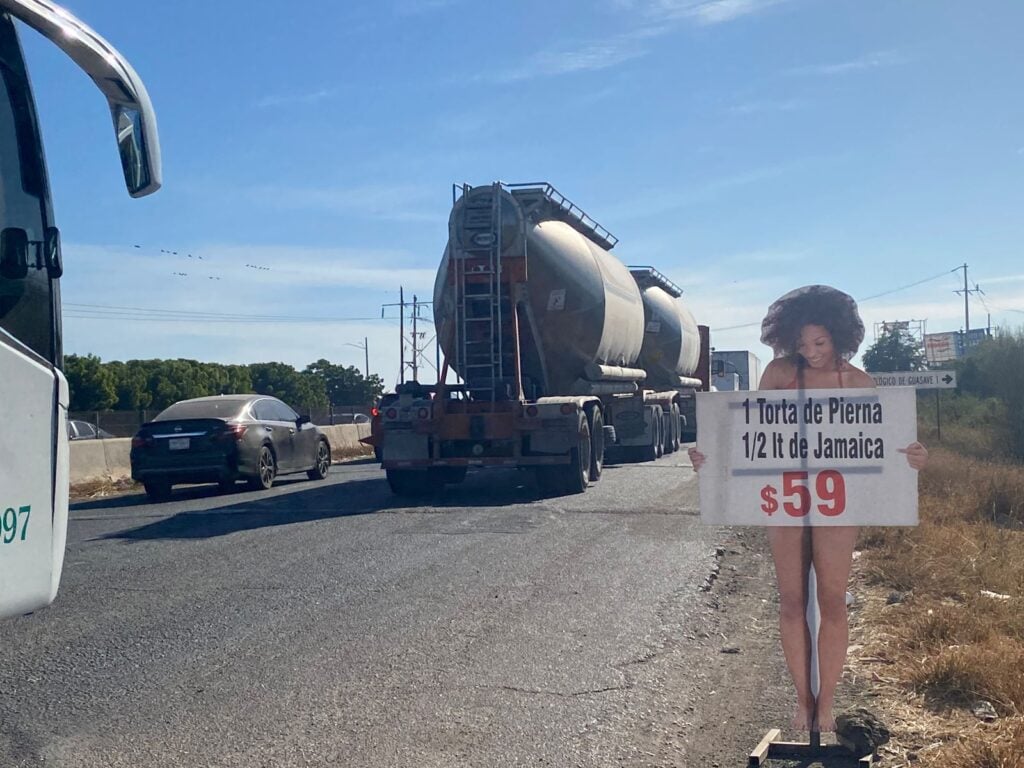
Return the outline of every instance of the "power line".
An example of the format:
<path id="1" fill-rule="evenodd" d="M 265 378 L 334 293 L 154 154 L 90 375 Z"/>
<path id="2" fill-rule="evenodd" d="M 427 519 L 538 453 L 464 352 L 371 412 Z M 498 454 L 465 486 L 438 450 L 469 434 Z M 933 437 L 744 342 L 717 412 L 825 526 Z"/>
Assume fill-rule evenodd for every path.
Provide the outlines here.
<path id="1" fill-rule="evenodd" d="M 957 267 L 918 281 L 891 289 L 883 292 L 856 300 L 860 303 L 869 301 L 904 290 L 938 279 L 954 272 L 958 271 L 962 267 Z M 713 328 L 712 330 L 716 332 L 723 332 L 761 326 L 761 321 L 757 321 L 727 327 Z"/>
<path id="2" fill-rule="evenodd" d="M 870 296 L 856 300 L 861 303 L 882 297 L 900 291 L 938 279 L 954 272 L 958 271 L 961 267 L 955 268 L 918 281 Z"/>
<path id="3" fill-rule="evenodd" d="M 263 323 L 296 322 L 300 323 L 317 322 L 356 322 L 388 320 L 390 318 L 372 317 L 330 317 L 226 313 L 103 305 L 65 302 L 66 311 L 64 316 L 79 319 L 142 320 L 176 322 L 240 322 Z"/>

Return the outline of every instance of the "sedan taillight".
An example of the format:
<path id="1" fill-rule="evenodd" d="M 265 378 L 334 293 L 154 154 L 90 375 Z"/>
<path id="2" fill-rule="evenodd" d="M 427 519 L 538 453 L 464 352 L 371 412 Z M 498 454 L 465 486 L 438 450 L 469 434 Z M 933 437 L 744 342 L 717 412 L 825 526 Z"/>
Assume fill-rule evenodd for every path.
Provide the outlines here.
<path id="1" fill-rule="evenodd" d="M 131 444 L 131 448 L 142 448 L 152 444 L 153 441 L 151 437 L 139 435 L 137 435 L 132 438 Z"/>
<path id="2" fill-rule="evenodd" d="M 215 439 L 227 442 L 237 442 L 242 440 L 248 428 L 246 425 L 238 424 L 227 424 L 222 432 L 217 435 Z"/>

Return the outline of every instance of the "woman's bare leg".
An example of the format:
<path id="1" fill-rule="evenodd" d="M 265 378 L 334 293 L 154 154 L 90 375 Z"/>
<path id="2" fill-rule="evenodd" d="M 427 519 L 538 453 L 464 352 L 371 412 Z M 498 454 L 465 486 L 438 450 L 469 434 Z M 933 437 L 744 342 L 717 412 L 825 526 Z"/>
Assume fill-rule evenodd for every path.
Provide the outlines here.
<path id="1" fill-rule="evenodd" d="M 797 692 L 797 707 L 791 725 L 798 730 L 809 730 L 814 701 L 811 685 L 810 664 L 811 645 L 809 629 L 806 620 L 806 611 L 808 591 L 807 579 L 811 562 L 810 529 L 801 527 L 769 527 L 767 531 L 775 565 L 780 598 L 780 632 L 785 659 Z"/>
<path id="2" fill-rule="evenodd" d="M 813 528 L 812 541 L 812 552 L 817 584 L 817 598 L 820 610 L 821 622 L 818 638 L 818 653 L 820 680 L 817 711 L 819 730 L 830 731 L 835 729 L 833 710 L 835 691 L 841 676 L 847 653 L 848 637 L 848 617 L 845 599 L 854 549 L 859 529 L 853 526 L 831 527 L 822 526 Z"/>

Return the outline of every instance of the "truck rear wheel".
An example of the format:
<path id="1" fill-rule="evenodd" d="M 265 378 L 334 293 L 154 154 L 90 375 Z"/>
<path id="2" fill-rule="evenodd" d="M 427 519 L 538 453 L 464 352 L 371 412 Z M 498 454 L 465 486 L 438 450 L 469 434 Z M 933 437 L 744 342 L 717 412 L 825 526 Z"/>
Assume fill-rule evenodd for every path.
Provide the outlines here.
<path id="1" fill-rule="evenodd" d="M 654 441 L 654 445 L 655 459 L 662 458 L 664 451 L 664 423 L 663 412 L 659 406 L 655 411 L 655 417 L 653 420 L 655 430 Z"/>
<path id="2" fill-rule="evenodd" d="M 591 441 L 589 481 L 594 482 L 599 480 L 603 470 L 605 443 L 605 432 L 602 412 L 595 404 L 588 407 L 586 412 Z"/>
<path id="3" fill-rule="evenodd" d="M 672 429 L 673 451 L 678 451 L 681 446 L 681 436 L 682 428 L 678 403 L 673 403 L 671 409 L 671 423 Z"/>
<path id="4" fill-rule="evenodd" d="M 444 481 L 440 475 L 426 470 L 386 469 L 386 475 L 388 483 L 393 493 L 399 496 L 409 497 L 424 496 L 438 491 L 444 486 Z"/>
<path id="5" fill-rule="evenodd" d="M 574 494 L 584 492 L 589 483 L 590 477 L 591 455 L 591 437 L 588 422 L 585 414 L 580 414 L 577 447 L 570 450 L 570 462 L 567 473 L 564 477 L 564 492 Z"/>
<path id="6" fill-rule="evenodd" d="M 636 449 L 638 460 L 644 462 L 657 460 L 661 454 L 661 439 L 660 428 L 662 419 L 660 418 L 661 411 L 660 407 L 653 407 L 652 405 L 650 418 L 651 438 L 651 442 Z"/>
<path id="7" fill-rule="evenodd" d="M 672 412 L 670 408 L 667 412 L 663 410 L 662 427 L 662 455 L 670 455 L 674 450 L 674 432 L 671 421 L 672 417 Z"/>
<path id="8" fill-rule="evenodd" d="M 564 494 L 577 494 L 585 491 L 590 479 L 591 453 L 591 436 L 586 414 L 580 414 L 579 422 L 577 446 L 570 450 L 570 464 L 564 465 L 536 466 L 536 476 L 539 488 L 543 493 Z"/>

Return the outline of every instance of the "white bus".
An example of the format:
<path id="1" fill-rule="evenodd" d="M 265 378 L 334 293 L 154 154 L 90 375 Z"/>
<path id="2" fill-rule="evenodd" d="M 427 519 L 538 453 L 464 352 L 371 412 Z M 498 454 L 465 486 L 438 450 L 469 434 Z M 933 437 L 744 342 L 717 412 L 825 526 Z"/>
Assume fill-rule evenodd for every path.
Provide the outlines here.
<path id="1" fill-rule="evenodd" d="M 69 395 L 62 367 L 61 314 L 59 280 L 63 271 L 59 231 L 55 226 L 39 126 L 27 69 L 18 36 L 18 21 L 33 28 L 70 56 L 92 79 L 109 103 L 119 153 L 129 194 L 137 198 L 160 188 L 161 166 L 155 118 L 147 92 L 131 65 L 107 42 L 64 9 L 46 0 L 0 0 L 0 291 L 0 616 L 18 615 L 48 605 L 56 596 L 61 574 L 67 529 L 69 460 L 66 424 Z"/>

